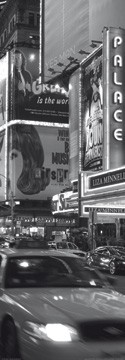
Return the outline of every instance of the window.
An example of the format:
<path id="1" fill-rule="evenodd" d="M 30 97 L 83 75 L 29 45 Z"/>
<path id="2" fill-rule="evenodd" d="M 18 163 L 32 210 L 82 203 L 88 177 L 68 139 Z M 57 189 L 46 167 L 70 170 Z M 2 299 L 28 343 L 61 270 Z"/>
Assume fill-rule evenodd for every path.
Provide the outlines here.
<path id="1" fill-rule="evenodd" d="M 32 28 L 34 25 L 34 13 L 30 12 L 29 15 L 29 24 Z"/>
<path id="2" fill-rule="evenodd" d="M 100 274 L 92 269 L 89 269 L 85 267 L 82 259 L 68 256 L 43 256 L 29 256 L 10 257 L 5 265 L 6 266 L 5 279 L 5 287 L 12 288 L 18 288 L 40 287 L 38 288 L 47 287 L 95 287 L 100 287 L 104 286 L 105 278 Z"/>

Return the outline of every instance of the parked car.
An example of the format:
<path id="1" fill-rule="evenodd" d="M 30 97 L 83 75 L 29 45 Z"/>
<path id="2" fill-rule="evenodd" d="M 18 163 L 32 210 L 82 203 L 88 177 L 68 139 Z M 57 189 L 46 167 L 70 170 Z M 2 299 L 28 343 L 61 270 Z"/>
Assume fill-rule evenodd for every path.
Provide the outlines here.
<path id="1" fill-rule="evenodd" d="M 4 249 L 0 254 L 0 330 L 3 353 L 3 358 L 12 359 L 20 358 L 24 360 L 42 360 L 58 359 L 62 360 L 105 359 L 122 359 L 123 352 L 125 355 L 125 296 L 115 291 L 109 283 L 106 277 L 99 272 L 84 265 L 82 259 L 68 252 L 66 253 L 55 250 L 32 250 Z"/>
<path id="2" fill-rule="evenodd" d="M 18 237 L 20 238 L 16 239 L 15 246 L 15 248 L 20 249 L 28 249 L 26 248 L 33 249 L 43 249 L 48 248 L 48 246 L 47 242 L 42 239 L 43 240 L 33 238 L 31 237 Z"/>
<path id="3" fill-rule="evenodd" d="M 74 244 L 75 243 L 62 241 L 61 242 L 57 242 L 56 245 L 56 247 L 58 250 L 69 251 L 69 252 L 74 254 L 85 258 L 86 256 L 86 252 L 83 251 L 78 248 L 79 247 Z"/>
<path id="4" fill-rule="evenodd" d="M 5 242 L 5 238 L 2 236 L 0 236 L 0 247 L 3 247 Z"/>
<path id="5" fill-rule="evenodd" d="M 53 241 L 49 241 L 48 244 L 49 249 L 57 249 L 56 244 L 57 243 Z"/>
<path id="6" fill-rule="evenodd" d="M 15 245 L 15 240 L 14 236 L 10 235 L 5 235 L 4 237 L 4 241 L 1 245 L 3 248 L 12 247 Z"/>
<path id="7" fill-rule="evenodd" d="M 120 272 L 125 271 L 125 249 L 122 248 L 117 246 L 104 246 L 96 248 L 94 251 L 87 252 L 86 261 L 88 265 L 93 267 L 93 266 L 98 268 L 101 270 L 105 270 L 109 271 L 111 275 L 115 275 L 113 274 Z"/>

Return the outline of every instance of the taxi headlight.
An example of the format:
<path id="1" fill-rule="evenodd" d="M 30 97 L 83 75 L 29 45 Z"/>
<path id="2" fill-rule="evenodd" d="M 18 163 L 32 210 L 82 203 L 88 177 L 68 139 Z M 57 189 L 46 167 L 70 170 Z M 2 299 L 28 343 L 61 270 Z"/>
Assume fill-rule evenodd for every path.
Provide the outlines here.
<path id="1" fill-rule="evenodd" d="M 49 340 L 51 340 L 55 342 L 67 342 L 78 341 L 78 334 L 76 329 L 70 326 L 58 323 L 52 323 L 44 325 L 31 322 L 26 321 L 22 330 L 30 336 L 38 339 Z"/>

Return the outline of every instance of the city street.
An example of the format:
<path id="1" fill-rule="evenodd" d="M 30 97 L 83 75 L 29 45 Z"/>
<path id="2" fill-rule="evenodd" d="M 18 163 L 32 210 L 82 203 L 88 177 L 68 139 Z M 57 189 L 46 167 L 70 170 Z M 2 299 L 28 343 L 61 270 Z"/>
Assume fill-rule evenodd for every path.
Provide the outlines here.
<path id="1" fill-rule="evenodd" d="M 109 276 L 116 280 L 115 289 L 125 295 L 125 274 L 123 275 L 119 274 L 121 275 L 111 276 L 111 275 Z M 1 354 L 1 348 L 0 350 L 0 360 L 4 360 L 5 359 Z"/>

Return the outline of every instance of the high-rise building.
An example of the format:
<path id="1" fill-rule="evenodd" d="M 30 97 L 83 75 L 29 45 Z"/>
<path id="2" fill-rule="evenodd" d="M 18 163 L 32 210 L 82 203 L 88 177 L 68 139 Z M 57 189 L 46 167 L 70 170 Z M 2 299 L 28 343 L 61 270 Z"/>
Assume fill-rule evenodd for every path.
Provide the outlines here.
<path id="1" fill-rule="evenodd" d="M 0 15 L 0 66 L 1 70 L 0 77 L 0 153 L 1 160 L 0 175 L 0 198 L 1 204 L 0 213 L 2 225 L 11 224 L 11 231 L 15 226 L 17 231 L 21 231 L 32 226 L 33 231 L 40 230 L 48 223 L 53 226 L 53 217 L 51 211 L 51 200 L 52 196 L 69 185 L 68 177 L 69 159 L 68 102 L 68 93 L 62 88 L 55 89 L 53 85 L 43 84 L 41 80 L 39 61 L 39 36 L 40 2 L 37 0 L 15 0 L 8 0 Z"/>

